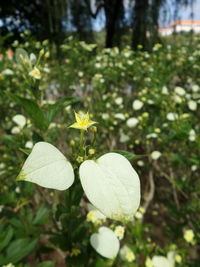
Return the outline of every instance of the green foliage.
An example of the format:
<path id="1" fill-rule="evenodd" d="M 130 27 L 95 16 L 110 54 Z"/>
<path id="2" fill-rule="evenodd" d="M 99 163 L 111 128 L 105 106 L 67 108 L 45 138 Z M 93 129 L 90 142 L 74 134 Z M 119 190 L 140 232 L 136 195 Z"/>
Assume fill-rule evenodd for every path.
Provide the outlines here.
<path id="1" fill-rule="evenodd" d="M 0 120 L 1 124 L 0 157 L 0 265 L 12 263 L 19 267 L 30 266 L 47 267 L 60 265 L 65 266 L 145 266 L 146 259 L 158 255 L 166 256 L 170 250 L 182 258 L 175 257 L 177 266 L 199 266 L 198 247 L 200 241 L 199 206 L 200 183 L 199 179 L 200 123 L 199 125 L 200 106 L 200 38 L 196 37 L 192 46 L 187 42 L 183 45 L 156 45 L 151 53 L 140 51 L 134 52 L 127 47 L 121 50 L 117 48 L 109 49 L 100 49 L 94 45 L 76 41 L 69 37 L 61 47 L 63 57 L 59 63 L 56 57 L 54 49 L 45 42 L 26 41 L 26 34 L 24 44 L 16 45 L 20 49 L 26 49 L 26 58 L 31 53 L 38 55 L 44 53 L 37 66 L 42 78 L 30 76 L 30 72 L 22 69 L 21 62 L 9 57 L 4 53 L 0 65 L 1 90 L 0 95 Z M 88 129 L 85 144 L 89 159 L 111 151 L 122 155 L 129 159 L 138 173 L 141 181 L 142 198 L 141 205 L 132 222 L 125 225 L 125 233 L 120 242 L 122 248 L 126 244 L 136 258 L 130 262 L 119 253 L 114 261 L 101 257 L 90 245 L 90 236 L 103 225 L 115 231 L 120 222 L 95 217 L 79 183 L 78 178 L 71 188 L 63 192 L 45 189 L 30 183 L 15 182 L 24 161 L 35 143 L 42 140 L 49 142 L 57 146 L 69 159 L 78 177 L 79 136 L 76 130 L 68 128 L 74 121 L 74 111 L 90 112 L 92 120 L 97 121 L 97 131 Z M 13 120 L 16 114 L 24 115 L 25 125 Z M 195 236 L 188 242 L 184 234 L 191 229 Z M 15 53 L 25 53 L 21 50 Z"/>

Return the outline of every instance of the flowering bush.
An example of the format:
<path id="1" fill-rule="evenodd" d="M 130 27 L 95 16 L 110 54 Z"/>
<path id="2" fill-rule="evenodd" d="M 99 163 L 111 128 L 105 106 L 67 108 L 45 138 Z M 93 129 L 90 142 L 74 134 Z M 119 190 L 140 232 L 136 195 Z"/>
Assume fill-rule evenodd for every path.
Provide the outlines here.
<path id="1" fill-rule="evenodd" d="M 0 56 L 0 78 L 1 82 L 0 101 L 1 108 L 0 179 L 1 184 L 0 205 L 0 265 L 15 266 L 91 266 L 196 266 L 200 264 L 198 254 L 200 236 L 199 213 L 199 174 L 200 126 L 199 122 L 200 110 L 200 40 L 197 36 L 192 47 L 188 44 L 180 47 L 156 45 L 150 54 L 139 49 L 135 52 L 128 47 L 121 49 L 101 49 L 92 44 L 88 44 L 68 38 L 62 46 L 62 59 L 57 59 L 53 49 L 46 40 L 42 43 L 33 41 L 28 33 L 24 33 L 24 44 L 13 43 L 13 50 L 8 50 Z M 141 185 L 141 203 L 140 200 L 140 188 L 138 177 Z M 76 121 L 74 124 L 74 110 L 76 114 Z"/>

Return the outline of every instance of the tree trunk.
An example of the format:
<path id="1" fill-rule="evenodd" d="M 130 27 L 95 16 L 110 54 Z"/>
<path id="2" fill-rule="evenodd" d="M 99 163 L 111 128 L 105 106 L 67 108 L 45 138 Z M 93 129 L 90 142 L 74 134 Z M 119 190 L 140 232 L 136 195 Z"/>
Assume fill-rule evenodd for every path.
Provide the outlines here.
<path id="1" fill-rule="evenodd" d="M 132 41 L 132 45 L 134 49 L 137 49 L 138 45 L 142 45 L 144 50 L 145 49 L 148 47 L 147 40 L 147 32 L 148 14 L 148 10 L 149 4 L 148 0 L 136 0 L 135 3 L 134 12 L 133 31 Z"/>

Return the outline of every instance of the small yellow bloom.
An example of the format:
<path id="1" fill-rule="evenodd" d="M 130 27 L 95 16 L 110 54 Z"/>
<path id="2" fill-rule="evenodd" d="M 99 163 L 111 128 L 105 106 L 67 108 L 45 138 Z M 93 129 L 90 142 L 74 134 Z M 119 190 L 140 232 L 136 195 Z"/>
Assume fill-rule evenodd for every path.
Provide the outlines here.
<path id="1" fill-rule="evenodd" d="M 41 74 L 38 68 L 36 67 L 34 67 L 32 71 L 29 72 L 29 76 L 30 76 L 36 79 L 41 79 Z"/>
<path id="2" fill-rule="evenodd" d="M 189 243 L 193 243 L 194 241 L 194 233 L 192 229 L 188 229 L 190 230 L 186 230 L 184 234 L 184 239 Z"/>
<path id="3" fill-rule="evenodd" d="M 76 256 L 78 256 L 81 252 L 79 249 L 73 248 L 70 254 L 71 257 Z"/>
<path id="4" fill-rule="evenodd" d="M 177 263 L 181 263 L 182 261 L 182 257 L 178 254 L 175 255 L 175 260 Z"/>
<path id="5" fill-rule="evenodd" d="M 133 252 L 131 251 L 130 251 L 126 253 L 125 258 L 128 262 L 131 262 L 135 260 L 135 256 Z"/>
<path id="6" fill-rule="evenodd" d="M 148 256 L 145 262 L 145 266 L 148 267 L 153 267 L 153 265 L 152 261 Z"/>
<path id="7" fill-rule="evenodd" d="M 117 225 L 114 231 L 119 240 L 122 240 L 124 236 L 125 230 L 125 228 L 124 227 L 119 225 L 118 227 Z"/>
<path id="8" fill-rule="evenodd" d="M 88 128 L 96 123 L 95 121 L 91 121 L 89 117 L 89 114 L 88 113 L 84 114 L 79 114 L 75 112 L 75 114 L 76 122 L 73 124 L 69 126 L 69 127 L 82 130 L 87 130 Z"/>

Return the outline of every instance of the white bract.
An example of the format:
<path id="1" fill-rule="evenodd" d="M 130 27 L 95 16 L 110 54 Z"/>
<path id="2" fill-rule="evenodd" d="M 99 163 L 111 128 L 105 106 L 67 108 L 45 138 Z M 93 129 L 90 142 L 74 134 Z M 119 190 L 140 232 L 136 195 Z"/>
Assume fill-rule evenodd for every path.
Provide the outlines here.
<path id="1" fill-rule="evenodd" d="M 116 257 L 120 247 L 120 245 L 119 241 L 117 237 L 113 231 L 107 227 L 100 227 L 98 233 L 92 234 L 92 236 L 90 238 L 90 242 L 92 247 L 102 256 L 110 259 L 114 259 Z"/>
<path id="2" fill-rule="evenodd" d="M 161 256 L 153 256 L 152 260 L 153 266 L 154 267 L 173 267 L 175 266 L 174 253 L 173 251 L 169 252 L 168 251 L 167 257 Z"/>
<path id="3" fill-rule="evenodd" d="M 133 117 L 129 118 L 126 122 L 127 126 L 130 128 L 134 128 L 139 122 L 140 121 L 136 118 Z"/>
<path id="4" fill-rule="evenodd" d="M 132 106 L 134 110 L 140 110 L 143 106 L 145 104 L 141 101 L 137 99 L 133 102 Z"/>
<path id="5" fill-rule="evenodd" d="M 138 208 L 140 201 L 140 183 L 139 178 L 137 174 L 127 159 L 123 156 L 119 154 L 115 153 L 107 153 L 95 161 L 91 160 L 87 160 L 81 164 L 79 171 L 80 177 L 81 182 L 86 195 L 92 204 L 96 207 L 107 217 L 112 219 L 121 220 L 131 220 L 134 214 Z"/>
<path id="6" fill-rule="evenodd" d="M 26 123 L 26 119 L 23 115 L 19 114 L 15 115 L 12 119 L 16 124 L 22 128 L 24 127 Z"/>
<path id="7" fill-rule="evenodd" d="M 188 107 L 191 111 L 195 111 L 197 108 L 197 104 L 194 100 L 190 100 L 189 102 L 188 100 Z"/>
<path id="8" fill-rule="evenodd" d="M 79 169 L 79 173 L 82 186 L 88 198 L 93 205 L 108 218 L 119 220 L 131 220 L 133 217 L 140 203 L 140 182 L 137 174 L 127 159 L 122 155 L 115 153 L 107 153 L 95 161 L 93 160 L 87 160 L 82 163 Z M 74 174 L 72 166 L 61 152 L 57 148 L 50 144 L 45 142 L 39 142 L 34 146 L 32 151 L 26 160 L 18 177 L 17 180 L 23 180 L 35 183 L 46 188 L 61 190 L 65 190 L 71 186 L 74 181 Z"/>
<path id="9" fill-rule="evenodd" d="M 17 179 L 19 180 L 23 180 L 38 184 L 43 187 L 48 188 L 60 190 L 65 190 L 71 186 L 74 181 L 74 174 L 72 166 L 65 157 L 57 148 L 50 144 L 45 142 L 38 142 L 33 148 L 31 153 L 26 160 L 19 175 Z"/>

